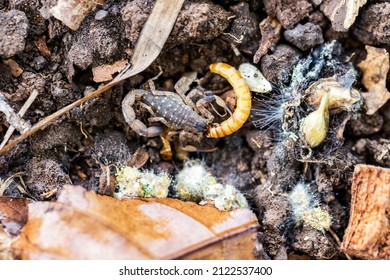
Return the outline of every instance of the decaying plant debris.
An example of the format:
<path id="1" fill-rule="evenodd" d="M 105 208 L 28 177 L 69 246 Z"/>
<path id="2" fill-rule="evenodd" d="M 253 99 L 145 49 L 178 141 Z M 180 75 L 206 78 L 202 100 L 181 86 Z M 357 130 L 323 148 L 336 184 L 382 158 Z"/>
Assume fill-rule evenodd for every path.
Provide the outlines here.
<path id="1" fill-rule="evenodd" d="M 350 254 L 369 259 L 390 259 L 390 247 L 389 243 L 390 237 L 389 212 L 390 206 L 390 169 L 377 167 L 366 165 L 357 165 L 354 172 L 353 183 L 351 191 L 352 201 L 349 223 L 345 233 L 342 245 L 342 249 Z"/>
<path id="2" fill-rule="evenodd" d="M 362 197 L 352 199 L 358 191 L 351 185 L 356 164 L 374 165 L 378 169 L 390 167 L 389 38 L 389 2 L 377 0 L 369 1 L 298 0 L 230 1 L 193 0 L 175 1 L 130 0 L 86 1 L 51 0 L 45 1 L 9 1 L 0 3 L 0 67 L 0 107 L 1 111 L 0 186 L 1 194 L 7 197 L 24 197 L 31 204 L 56 205 L 65 185 L 78 185 L 106 196 L 114 196 L 118 191 L 118 171 L 126 167 L 144 174 L 166 174 L 163 196 L 176 197 L 174 187 L 187 163 L 182 158 L 197 159 L 207 175 L 218 186 L 234 186 L 222 190 L 229 198 L 232 193 L 244 195 L 245 203 L 234 203 L 249 207 L 258 217 L 257 242 L 255 257 L 263 259 L 287 259 L 297 255 L 313 259 L 346 259 L 345 252 L 356 258 L 389 258 L 388 251 L 380 254 L 376 247 L 359 247 L 348 235 L 360 229 L 353 223 L 357 201 L 362 201 Z M 219 139 L 210 139 L 202 135 L 197 142 L 190 138 L 180 143 L 177 136 L 166 128 L 141 102 L 133 102 L 133 108 L 137 118 L 148 126 L 160 125 L 156 138 L 137 135 L 126 123 L 121 109 L 122 99 L 133 90 L 149 90 L 152 82 L 157 91 L 174 95 L 177 90 L 176 82 L 183 76 L 190 77 L 184 86 L 197 103 L 201 96 L 219 95 L 226 105 L 217 100 L 204 105 L 215 121 L 221 123 L 235 108 L 236 97 L 227 80 L 209 72 L 209 65 L 218 62 L 227 63 L 237 68 L 244 63 L 253 63 L 270 83 L 261 93 L 253 92 L 251 116 L 244 126 L 232 135 Z M 0 258 L 11 258 L 9 232 L 3 230 L 4 223 L 0 228 Z M 194 201 L 209 205 L 211 201 L 218 201 L 214 190 L 207 189 Z M 23 237 L 15 243 L 20 257 L 25 256 L 20 252 Z M 172 153 L 172 160 L 164 160 L 162 151 Z M 153 190 L 148 184 L 142 184 L 142 192 Z M 69 7 L 75 7 L 69 17 L 64 17 Z M 388 188 L 388 181 L 379 181 L 383 189 Z M 374 195 L 373 203 L 383 208 Z M 344 236 L 341 252 L 338 242 Z M 65 189 L 71 196 L 72 186 Z M 367 225 L 373 222 L 367 217 Z"/>

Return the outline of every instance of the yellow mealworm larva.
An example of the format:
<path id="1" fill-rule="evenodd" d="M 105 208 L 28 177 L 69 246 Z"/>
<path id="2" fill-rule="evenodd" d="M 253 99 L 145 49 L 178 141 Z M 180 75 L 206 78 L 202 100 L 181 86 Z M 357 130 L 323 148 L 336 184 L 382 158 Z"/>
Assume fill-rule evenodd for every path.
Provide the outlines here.
<path id="1" fill-rule="evenodd" d="M 237 98 L 236 104 L 236 108 L 232 116 L 228 119 L 224 121 L 220 124 L 214 123 L 210 126 L 207 132 L 206 136 L 210 138 L 221 138 L 231 134 L 235 132 L 242 127 L 248 118 L 250 114 L 251 106 L 251 94 L 249 89 L 245 81 L 242 77 L 240 73 L 234 67 L 224 63 L 216 63 L 209 66 L 211 72 L 218 74 L 227 79 L 231 85 L 232 85 Z"/>

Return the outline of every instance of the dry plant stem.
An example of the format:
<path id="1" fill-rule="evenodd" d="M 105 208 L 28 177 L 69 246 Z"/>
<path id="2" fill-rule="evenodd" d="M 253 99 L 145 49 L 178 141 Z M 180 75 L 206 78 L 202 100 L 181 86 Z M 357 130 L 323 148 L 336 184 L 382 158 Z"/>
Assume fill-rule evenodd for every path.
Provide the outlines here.
<path id="1" fill-rule="evenodd" d="M 26 131 L 31 127 L 28 123 L 21 119 L 19 115 L 14 112 L 12 108 L 7 102 L 1 92 L 0 93 L 0 112 L 3 112 L 5 115 L 8 123 L 22 133 Z"/>
<path id="2" fill-rule="evenodd" d="M 27 100 L 18 113 L 19 117 L 23 117 L 26 112 L 31 105 L 35 100 L 38 95 L 39 94 L 37 90 L 33 90 L 32 93 Z M 12 135 L 15 130 L 15 127 L 11 125 L 8 129 L 4 137 L 3 141 L 0 145 L 0 149 L 4 147 L 4 146 Z"/>
<path id="3" fill-rule="evenodd" d="M 104 92 L 120 82 L 145 70 L 157 57 L 160 53 L 172 29 L 181 8 L 183 4 L 184 0 L 157 0 L 152 11 L 141 32 L 139 39 L 135 48 L 131 63 L 114 80 L 93 92 L 71 104 L 70 104 L 42 120 L 14 140 L 10 142 L 0 150 L 0 154 L 3 154 L 25 139 L 37 132 L 58 118 L 72 109 L 78 106 Z M 164 22 L 164 24 L 159 23 Z"/>

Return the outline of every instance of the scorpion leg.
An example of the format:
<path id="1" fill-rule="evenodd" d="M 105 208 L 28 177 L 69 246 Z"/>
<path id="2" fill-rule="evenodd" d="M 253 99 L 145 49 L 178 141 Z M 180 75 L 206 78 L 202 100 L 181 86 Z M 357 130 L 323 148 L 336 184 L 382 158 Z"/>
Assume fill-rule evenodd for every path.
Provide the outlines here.
<path id="1" fill-rule="evenodd" d="M 142 90 L 135 90 L 129 92 L 125 97 L 122 102 L 122 109 L 125 121 L 131 128 L 133 130 L 138 134 L 142 136 L 151 137 L 157 136 L 162 132 L 162 128 L 157 126 L 151 127 L 147 127 L 144 123 L 137 119 L 136 120 L 136 115 L 134 110 L 132 107 L 136 98 L 141 96 L 146 92 Z"/>
<path id="2" fill-rule="evenodd" d="M 184 76 L 177 81 L 174 87 L 175 90 L 179 95 L 183 101 L 185 103 L 195 109 L 195 105 L 190 98 L 187 97 L 186 94 L 190 89 L 191 88 L 191 84 L 195 82 L 196 81 L 197 73 L 195 72 L 191 72 L 186 76 Z"/>

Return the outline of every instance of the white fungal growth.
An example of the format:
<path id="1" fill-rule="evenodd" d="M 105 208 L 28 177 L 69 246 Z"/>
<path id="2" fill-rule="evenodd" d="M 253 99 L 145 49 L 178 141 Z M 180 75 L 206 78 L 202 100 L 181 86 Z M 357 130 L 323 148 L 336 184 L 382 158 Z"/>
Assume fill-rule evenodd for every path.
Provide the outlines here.
<path id="1" fill-rule="evenodd" d="M 149 197 L 164 198 L 168 196 L 168 188 L 171 182 L 171 178 L 167 173 L 163 172 L 158 174 L 148 171 L 140 171 L 136 168 L 127 166 L 126 167 L 119 169 L 116 175 L 117 187 L 116 191 L 114 193 L 114 197 L 120 199 L 125 196 L 132 197 Z"/>
<path id="2" fill-rule="evenodd" d="M 218 185 L 213 185 L 209 186 L 208 191 L 205 193 L 204 200 L 209 200 L 213 201 L 216 208 L 222 211 L 230 211 L 239 208 L 248 208 L 248 203 L 246 199 L 243 194 L 238 191 L 234 186 L 228 185 L 216 184 Z"/>
<path id="3" fill-rule="evenodd" d="M 177 176 L 177 184 L 173 187 L 177 197 L 183 200 L 196 202 L 200 204 L 207 204 L 211 203 L 218 209 L 222 211 L 230 211 L 239 208 L 244 208 L 248 207 L 247 201 L 243 194 L 239 192 L 236 188 L 230 185 L 225 185 L 218 183 L 216 179 L 205 167 L 200 161 L 189 161 Z"/>
<path id="4" fill-rule="evenodd" d="M 183 200 L 188 201 L 200 202 L 204 197 L 207 188 L 211 185 L 216 185 L 217 181 L 215 177 L 209 172 L 205 169 L 204 165 L 200 161 L 192 160 L 187 162 L 182 170 L 178 173 L 176 185 L 174 187 L 175 192 L 177 197 Z"/>
<path id="5" fill-rule="evenodd" d="M 258 68 L 253 65 L 249 63 L 244 63 L 240 65 L 238 70 L 244 79 L 248 86 L 250 90 L 251 91 L 261 93 L 268 92 L 272 90 L 272 86 L 270 82 L 265 79 L 265 78 Z"/>
<path id="6" fill-rule="evenodd" d="M 313 194 L 310 193 L 306 184 L 300 182 L 296 184 L 292 190 L 288 195 L 288 199 L 292 207 L 294 219 L 297 225 L 302 224 L 302 223 L 306 226 L 308 226 L 320 231 L 329 230 L 331 225 L 332 221 L 330 214 L 325 210 L 319 206 L 318 200 L 314 198 Z"/>

